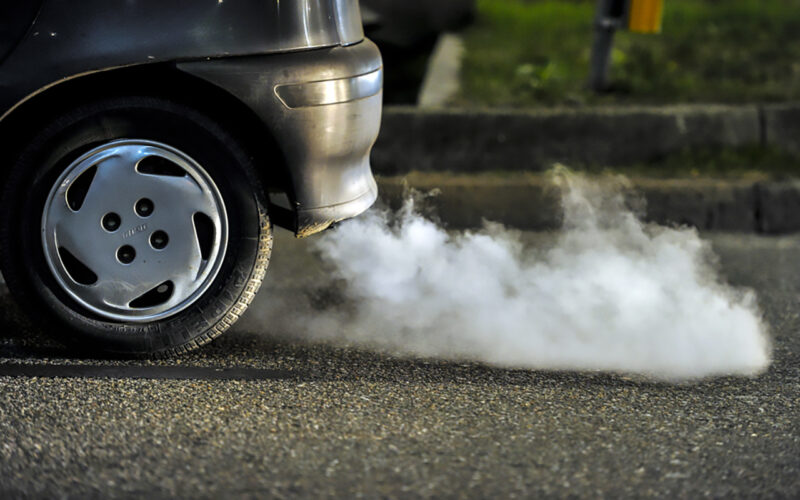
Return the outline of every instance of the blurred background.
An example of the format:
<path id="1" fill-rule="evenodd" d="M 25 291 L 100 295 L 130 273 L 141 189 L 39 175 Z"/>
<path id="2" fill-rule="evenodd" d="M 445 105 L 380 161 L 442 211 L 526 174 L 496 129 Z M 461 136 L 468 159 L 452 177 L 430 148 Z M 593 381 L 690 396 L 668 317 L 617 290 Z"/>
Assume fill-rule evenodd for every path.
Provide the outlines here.
<path id="1" fill-rule="evenodd" d="M 609 170 L 636 177 L 749 179 L 746 195 L 752 200 L 747 228 L 770 231 L 759 221 L 764 181 L 794 179 L 800 168 L 800 3 L 796 0 L 435 0 L 361 0 L 367 34 L 379 44 L 385 57 L 385 114 L 382 134 L 373 155 L 374 170 L 384 177 L 416 172 L 544 172 L 557 162 L 592 173 Z M 720 203 L 708 189 L 706 205 L 696 206 L 697 217 L 679 217 L 679 221 L 710 229 L 737 229 L 734 225 L 718 225 L 703 214 Z M 800 230 L 800 214 L 794 222 L 781 225 L 782 230 Z M 800 213 L 800 200 L 788 199 L 791 211 Z"/>
<path id="2" fill-rule="evenodd" d="M 455 32 L 462 43 L 458 92 L 445 104 L 461 106 L 530 107 L 605 104 L 712 102 L 730 103 L 791 100 L 800 98 L 800 3 L 795 0 L 664 0 L 661 33 L 641 34 L 619 29 L 615 35 L 611 58 L 610 85 L 607 91 L 599 94 L 586 89 L 594 22 L 598 7 L 597 0 L 362 0 L 363 16 L 368 35 L 380 44 L 386 60 L 386 103 L 415 104 L 437 40 L 443 33 Z"/>

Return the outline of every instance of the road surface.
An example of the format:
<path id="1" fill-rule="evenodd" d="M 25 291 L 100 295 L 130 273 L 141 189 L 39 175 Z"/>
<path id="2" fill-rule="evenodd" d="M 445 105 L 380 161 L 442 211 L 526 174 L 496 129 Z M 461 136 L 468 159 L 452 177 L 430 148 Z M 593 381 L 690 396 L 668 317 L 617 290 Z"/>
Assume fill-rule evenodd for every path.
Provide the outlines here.
<path id="1" fill-rule="evenodd" d="M 800 488 L 800 237 L 769 238 L 753 236 L 711 235 L 728 281 L 756 288 L 772 329 L 775 361 L 768 372 L 754 379 L 730 377 L 677 386 L 615 375 L 493 369 L 476 364 L 400 359 L 350 348 L 293 342 L 271 336 L 267 325 L 259 331 L 233 331 L 197 354 L 165 362 L 115 361 L 70 358 L 68 352 L 27 325 L 6 296 L 0 298 L 0 497 L 172 496 L 187 497 L 476 497 L 485 498 L 559 496 L 757 496 L 798 497 Z M 314 265 L 305 244 L 280 235 L 269 274 L 270 286 L 258 300 L 297 284 L 296 278 Z"/>

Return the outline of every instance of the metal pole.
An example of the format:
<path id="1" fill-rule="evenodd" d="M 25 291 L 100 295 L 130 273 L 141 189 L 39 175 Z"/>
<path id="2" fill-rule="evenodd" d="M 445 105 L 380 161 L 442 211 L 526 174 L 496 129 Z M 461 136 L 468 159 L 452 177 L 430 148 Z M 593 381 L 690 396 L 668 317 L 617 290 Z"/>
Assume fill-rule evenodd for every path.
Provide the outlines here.
<path id="1" fill-rule="evenodd" d="M 597 0 L 597 5 L 594 23 L 594 34 L 591 52 L 589 82 L 589 87 L 596 92 L 601 92 L 608 89 L 608 77 L 614 33 L 622 25 L 626 0 Z"/>

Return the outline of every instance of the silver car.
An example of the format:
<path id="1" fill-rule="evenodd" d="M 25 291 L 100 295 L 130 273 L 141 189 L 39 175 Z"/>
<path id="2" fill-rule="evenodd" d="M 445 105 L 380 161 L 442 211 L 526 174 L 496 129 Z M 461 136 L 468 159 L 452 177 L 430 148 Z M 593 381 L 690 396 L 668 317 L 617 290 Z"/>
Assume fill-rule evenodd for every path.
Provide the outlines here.
<path id="1" fill-rule="evenodd" d="M 378 196 L 370 169 L 369 153 L 379 131 L 383 72 L 379 50 L 364 37 L 357 0 L 197 0 L 190 2 L 174 0 L 45 0 L 0 3 L 0 123 L 3 208 L 0 228 L 2 273 L 18 302 L 59 337 L 86 348 L 125 355 L 169 355 L 189 351 L 212 340 L 231 326 L 248 307 L 264 278 L 272 245 L 272 223 L 306 237 L 367 209 Z"/>

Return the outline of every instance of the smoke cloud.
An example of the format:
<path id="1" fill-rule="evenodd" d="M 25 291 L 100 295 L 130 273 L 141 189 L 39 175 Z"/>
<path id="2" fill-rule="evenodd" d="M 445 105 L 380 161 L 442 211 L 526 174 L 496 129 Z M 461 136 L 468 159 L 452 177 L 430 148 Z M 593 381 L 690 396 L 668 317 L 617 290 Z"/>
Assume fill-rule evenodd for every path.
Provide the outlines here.
<path id="1" fill-rule="evenodd" d="M 399 212 L 372 211 L 320 236 L 313 245 L 328 270 L 322 283 L 317 279 L 294 295 L 270 294 L 247 319 L 246 325 L 297 338 L 348 344 L 400 354 L 482 362 L 503 367 L 632 373 L 665 380 L 684 380 L 717 375 L 752 375 L 764 371 L 770 362 L 770 343 L 754 292 L 729 286 L 719 278 L 710 246 L 692 229 L 644 224 L 631 209 L 623 178 L 589 180 L 560 169 L 552 176 L 562 192 L 563 228 L 552 235 L 546 244 L 525 245 L 522 234 L 488 222 L 480 232 L 450 232 L 418 214 L 411 198 Z"/>

